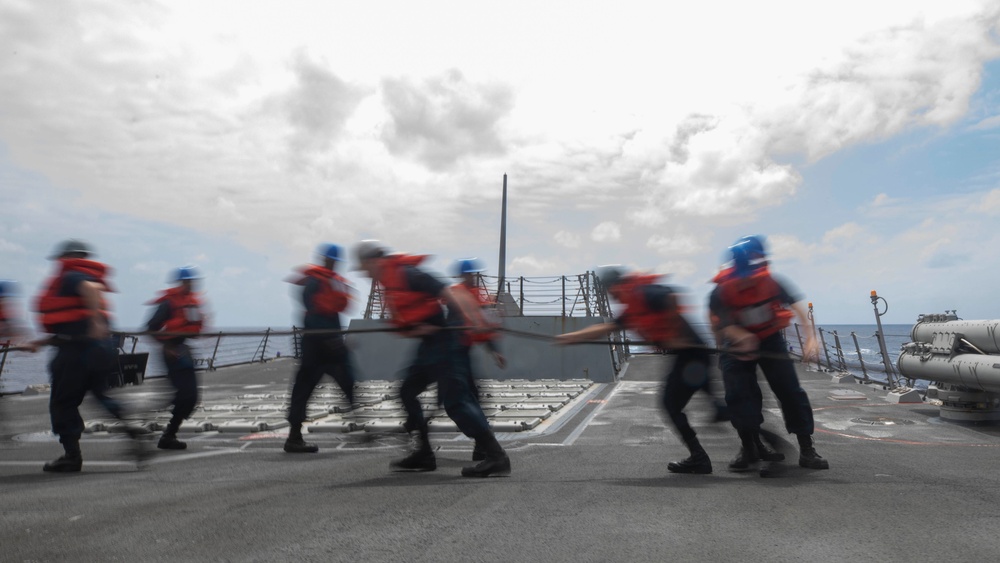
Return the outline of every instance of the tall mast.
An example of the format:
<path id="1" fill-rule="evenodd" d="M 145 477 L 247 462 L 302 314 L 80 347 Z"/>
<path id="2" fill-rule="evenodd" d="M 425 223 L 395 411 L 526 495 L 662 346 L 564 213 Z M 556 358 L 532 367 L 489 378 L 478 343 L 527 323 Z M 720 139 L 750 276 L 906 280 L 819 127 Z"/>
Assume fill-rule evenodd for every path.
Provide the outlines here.
<path id="1" fill-rule="evenodd" d="M 498 279 L 497 298 L 497 302 L 500 303 L 500 295 L 505 292 L 506 236 L 507 189 L 507 174 L 504 172 L 503 179 L 502 206 L 501 215 L 500 237 L 499 256 Z"/>

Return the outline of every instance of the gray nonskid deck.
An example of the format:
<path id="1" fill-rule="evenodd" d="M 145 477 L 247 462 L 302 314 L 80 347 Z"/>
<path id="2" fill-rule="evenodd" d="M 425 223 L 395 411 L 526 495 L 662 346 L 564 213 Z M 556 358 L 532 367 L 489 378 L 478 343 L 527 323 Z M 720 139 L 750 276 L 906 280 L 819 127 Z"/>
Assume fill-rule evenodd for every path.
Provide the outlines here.
<path id="1" fill-rule="evenodd" d="M 139 472 L 125 456 L 126 439 L 110 432 L 84 437 L 84 473 L 73 475 L 42 474 L 40 463 L 59 454 L 59 445 L 46 436 L 46 397 L 0 398 L 0 491 L 5 501 L 0 539 L 10 560 L 314 561 L 520 561 L 637 561 L 690 560 L 833 561 L 991 560 L 996 554 L 995 528 L 1000 521 L 1000 478 L 994 470 L 1000 445 L 995 428 L 942 423 L 933 404 L 890 404 L 881 388 L 833 384 L 825 373 L 800 373 L 815 408 L 817 450 L 832 463 L 829 472 L 799 469 L 792 454 L 785 477 L 773 480 L 725 471 L 739 444 L 730 425 L 712 423 L 710 404 L 698 394 L 686 410 L 716 467 L 711 476 L 672 475 L 665 464 L 686 454 L 659 410 L 661 357 L 634 358 L 620 383 L 594 386 L 530 431 L 498 434 L 511 456 L 514 471 L 508 479 L 467 480 L 458 476 L 472 445 L 458 433 L 440 432 L 431 437 L 438 449 L 438 471 L 422 474 L 390 473 L 387 464 L 407 446 L 403 434 L 315 432 L 308 438 L 321 446 L 319 454 L 294 455 L 282 453 L 283 429 L 261 432 L 185 432 L 190 448 L 182 452 L 157 452 L 150 468 Z M 292 361 L 204 374 L 205 405 L 221 404 L 239 395 L 287 393 Z M 157 381 L 133 390 L 147 405 L 162 399 L 166 388 Z M 767 392 L 766 426 L 782 435 L 780 410 Z"/>

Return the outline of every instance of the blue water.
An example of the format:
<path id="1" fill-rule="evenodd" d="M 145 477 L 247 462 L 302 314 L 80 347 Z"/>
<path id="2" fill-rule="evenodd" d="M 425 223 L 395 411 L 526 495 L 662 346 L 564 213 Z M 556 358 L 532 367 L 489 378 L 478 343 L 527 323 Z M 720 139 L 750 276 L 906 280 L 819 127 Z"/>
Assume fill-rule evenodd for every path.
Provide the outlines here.
<path id="1" fill-rule="evenodd" d="M 208 336 L 189 341 L 199 368 L 207 367 L 209 359 L 214 358 L 214 367 L 221 367 L 259 360 L 262 356 L 269 359 L 278 356 L 293 356 L 293 344 L 290 336 L 269 336 L 265 348 L 263 336 L 235 336 L 219 338 Z M 0 382 L 0 393 L 18 393 L 29 385 L 50 382 L 47 367 L 55 351 L 50 347 L 37 353 L 19 352 L 8 353 Z M 134 342 L 127 338 L 122 347 L 124 353 L 150 353 L 145 377 L 157 377 L 165 375 L 166 371 L 161 358 L 160 346 L 152 338 L 143 337 Z M 230 327 L 216 329 L 224 332 L 243 331 L 266 331 L 267 327 Z M 276 331 L 289 331 L 289 327 L 271 328 Z"/>

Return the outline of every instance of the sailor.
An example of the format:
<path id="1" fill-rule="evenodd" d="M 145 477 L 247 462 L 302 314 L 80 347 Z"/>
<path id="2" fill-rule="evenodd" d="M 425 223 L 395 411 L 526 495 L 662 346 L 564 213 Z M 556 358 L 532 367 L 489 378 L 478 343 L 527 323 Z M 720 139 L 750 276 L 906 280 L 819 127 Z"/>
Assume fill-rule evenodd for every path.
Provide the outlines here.
<path id="1" fill-rule="evenodd" d="M 56 272 L 45 284 L 35 306 L 43 331 L 53 336 L 47 341 L 58 349 L 49 366 L 51 375 L 50 412 L 52 428 L 64 449 L 64 455 L 44 465 L 43 470 L 50 472 L 79 472 L 83 466 L 79 441 L 85 428 L 78 408 L 87 392 L 91 392 L 103 407 L 120 420 L 124 420 L 125 411 L 122 405 L 105 394 L 108 378 L 113 369 L 114 353 L 110 338 L 110 316 L 104 294 L 112 290 L 107 281 L 110 270 L 106 265 L 90 259 L 93 253 L 88 244 L 78 240 L 68 240 L 60 244 L 50 259 L 56 261 Z M 138 432 L 127 425 L 126 430 L 133 439 L 138 439 Z"/>
<path id="2" fill-rule="evenodd" d="M 564 344 L 589 340 L 622 329 L 635 331 L 645 340 L 674 354 L 674 361 L 665 379 L 662 402 L 667 414 L 689 451 L 689 457 L 677 462 L 670 462 L 667 466 L 668 471 L 678 473 L 709 474 L 713 471 L 710 458 L 700 443 L 683 410 L 695 393 L 700 390 L 709 395 L 715 405 L 717 421 L 728 419 L 727 408 L 723 401 L 713 395 L 709 370 L 710 352 L 704 341 L 694 330 L 682 314 L 677 292 L 673 288 L 657 283 L 659 276 L 630 273 L 617 266 L 605 266 L 598 269 L 598 279 L 609 295 L 625 306 L 625 310 L 614 321 L 590 326 L 586 328 L 557 336 L 557 343 Z"/>
<path id="3" fill-rule="evenodd" d="M 481 323 L 488 327 L 487 330 L 475 332 L 463 332 L 459 334 L 459 359 L 463 364 L 463 371 L 468 377 L 468 383 L 478 399 L 478 390 L 472 365 L 471 350 L 474 345 L 480 343 L 488 350 L 496 365 L 502 369 L 506 366 L 506 361 L 498 346 L 499 333 L 496 329 L 500 326 L 495 304 L 484 287 L 479 284 L 477 274 L 485 270 L 477 258 L 470 258 L 457 261 L 454 267 L 454 275 L 461 280 L 452 286 L 453 291 L 467 293 L 477 305 Z M 474 320 L 465 318 L 457 308 L 448 307 L 448 321 L 451 326 L 470 326 L 475 324 Z M 486 453 L 477 442 L 472 455 L 473 462 L 485 459 Z"/>
<path id="4" fill-rule="evenodd" d="M 0 346 L 12 346 L 33 351 L 37 348 L 35 344 L 26 340 L 29 336 L 20 311 L 18 297 L 19 293 L 18 284 L 12 280 L 0 280 Z"/>
<path id="5" fill-rule="evenodd" d="M 146 326 L 148 331 L 166 333 L 153 336 L 162 344 L 164 362 L 167 368 L 167 378 L 175 390 L 172 415 L 158 442 L 158 448 L 170 450 L 186 450 L 186 443 L 177 439 L 177 433 L 183 421 L 190 417 L 199 399 L 198 383 L 191 349 L 185 340 L 196 336 L 202 332 L 205 320 L 202 299 L 195 286 L 202 279 L 196 267 L 190 265 L 177 268 L 170 277 L 176 285 L 164 291 L 148 304 L 156 306 Z"/>
<path id="6" fill-rule="evenodd" d="M 807 327 L 804 357 L 816 355 L 817 347 L 807 312 L 799 295 L 790 288 L 788 283 L 775 279 L 768 269 L 763 245 L 755 245 L 742 238 L 729 248 L 732 261 L 731 273 L 720 280 L 709 297 L 709 311 L 726 352 L 721 355 L 720 362 L 732 423 L 741 438 L 741 451 L 728 467 L 733 471 L 747 471 L 762 458 L 759 435 L 762 422 L 762 395 L 757 380 L 757 366 L 761 368 L 770 387 L 780 402 L 786 430 L 797 437 L 800 449 L 799 466 L 813 469 L 828 469 L 829 465 L 815 450 L 812 435 L 814 431 L 813 413 L 809 399 L 799 382 L 781 332 L 795 315 Z"/>
<path id="7" fill-rule="evenodd" d="M 6 342 L 10 338 L 18 333 L 15 314 L 15 310 L 11 302 L 15 289 L 15 285 L 13 281 L 9 280 L 0 280 L 0 341 Z"/>
<path id="8" fill-rule="evenodd" d="M 767 272 L 768 266 L 764 244 L 765 237 L 761 235 L 746 235 L 737 240 L 735 244 L 743 244 L 757 267 Z M 718 284 L 734 276 L 734 270 L 731 258 L 731 252 L 727 249 L 726 254 L 726 259 L 723 261 L 723 265 L 711 281 L 714 284 Z"/>
<path id="9" fill-rule="evenodd" d="M 439 396 L 448 415 L 465 435 L 475 440 L 477 446 L 485 452 L 485 458 L 475 465 L 463 468 L 462 475 L 469 477 L 484 477 L 510 474 L 510 460 L 495 437 L 470 385 L 463 362 L 459 361 L 459 346 L 456 331 L 448 329 L 442 301 L 449 307 L 454 307 L 480 331 L 483 326 L 477 303 L 464 292 L 455 291 L 419 267 L 426 257 L 390 253 L 377 241 L 362 241 L 355 249 L 358 267 L 381 286 L 392 321 L 403 336 L 420 339 L 417 351 L 404 379 L 400 392 L 407 413 L 406 430 L 416 433 L 416 446 L 411 454 L 390 464 L 396 470 L 432 471 L 436 468 L 436 460 L 429 441 L 428 428 L 418 396 L 433 383 L 437 382 Z"/>
<path id="10" fill-rule="evenodd" d="M 0 280 L 0 350 L 5 350 L 14 347 L 18 349 L 34 352 L 38 349 L 36 344 L 27 340 L 28 334 L 21 317 L 16 297 L 18 293 L 17 284 L 11 280 Z"/>
<path id="11" fill-rule="evenodd" d="M 348 402 L 353 404 L 355 379 L 351 360 L 341 330 L 340 313 L 344 311 L 352 299 L 352 290 L 347 281 L 335 271 L 336 265 L 343 260 L 341 246 L 326 243 L 318 246 L 317 253 L 320 263 L 302 267 L 290 281 L 302 287 L 301 300 L 305 310 L 303 324 L 305 330 L 319 330 L 327 333 L 304 334 L 301 339 L 301 358 L 293 385 L 288 416 L 290 427 L 289 434 L 284 445 L 284 451 L 290 453 L 316 453 L 319 449 L 317 445 L 305 442 L 302 433 L 302 425 L 305 420 L 307 404 L 315 388 L 324 374 L 329 374 L 337 383 L 344 393 Z"/>

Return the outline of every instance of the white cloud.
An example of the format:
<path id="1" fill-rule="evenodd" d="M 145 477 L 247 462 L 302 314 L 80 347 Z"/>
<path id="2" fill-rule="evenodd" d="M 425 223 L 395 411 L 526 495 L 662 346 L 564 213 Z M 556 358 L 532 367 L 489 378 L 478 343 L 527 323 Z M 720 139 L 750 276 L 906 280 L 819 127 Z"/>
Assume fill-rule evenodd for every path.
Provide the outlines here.
<path id="1" fill-rule="evenodd" d="M 826 244 L 838 244 L 855 239 L 861 235 L 864 229 L 858 224 L 854 222 L 850 222 L 839 226 L 824 233 L 822 240 Z"/>
<path id="2" fill-rule="evenodd" d="M 26 249 L 22 245 L 0 238 L 0 252 L 11 253 L 15 253 L 22 254 L 26 253 Z"/>
<path id="3" fill-rule="evenodd" d="M 553 237 L 557 244 L 569 248 L 579 248 L 581 243 L 581 237 L 577 234 L 566 231 L 558 231 Z"/>
<path id="4" fill-rule="evenodd" d="M 697 238 L 691 234 L 681 233 L 677 233 L 671 236 L 657 235 L 651 236 L 647 241 L 646 247 L 653 249 L 660 254 L 664 256 L 687 256 L 699 253 L 705 251 L 705 245 L 701 244 Z"/>
<path id="5" fill-rule="evenodd" d="M 878 193 L 872 201 L 870 205 L 874 207 L 882 206 L 887 204 L 891 202 L 892 200 L 887 194 L 883 193 Z"/>
<path id="6" fill-rule="evenodd" d="M 135 272 L 148 273 L 150 274 L 167 276 L 169 270 L 172 267 L 164 261 L 144 261 L 131 264 L 131 270 Z"/>
<path id="7" fill-rule="evenodd" d="M 986 193 L 976 204 L 969 208 L 969 212 L 982 213 L 990 215 L 995 215 L 1000 214 L 1000 189 L 995 189 Z"/>
<path id="8" fill-rule="evenodd" d="M 784 260 L 807 261 L 817 252 L 818 246 L 815 244 L 808 244 L 793 235 L 785 235 L 779 234 L 768 237 L 768 242 L 770 249 L 770 256 L 771 260 Z"/>
<path id="9" fill-rule="evenodd" d="M 689 280 L 691 276 L 697 272 L 698 268 L 694 262 L 683 260 L 676 260 L 662 263 L 658 265 L 657 272 L 661 272 L 669 276 L 666 281 L 680 281 Z"/>
<path id="10" fill-rule="evenodd" d="M 620 226 L 615 222 L 611 221 L 607 221 L 599 224 L 594 228 L 591 234 L 591 239 L 597 242 L 613 242 L 621 239 L 621 233 Z"/>
<path id="11" fill-rule="evenodd" d="M 969 127 L 969 130 L 978 131 L 985 131 L 1000 128 L 1000 115 L 995 115 L 981 120 Z"/>
<path id="12" fill-rule="evenodd" d="M 736 1 L 724 7 L 728 17 L 718 19 L 719 5 L 691 3 L 665 8 L 648 3 L 515 5 L 494 17 L 497 28 L 516 26 L 522 39 L 499 48 L 480 28 L 452 24 L 481 17 L 481 6 L 450 4 L 450 19 L 408 2 L 390 5 L 397 18 L 385 19 L 386 4 L 338 6 L 304 0 L 293 9 L 277 4 L 147 2 L 134 7 L 84 0 L 59 4 L 10 2 L 0 6 L 0 114 L 0 162 L 46 179 L 61 193 L 59 200 L 110 213 L 231 240 L 282 265 L 293 256 L 307 257 L 317 242 L 380 238 L 416 250 L 457 256 L 494 251 L 500 175 L 510 173 L 510 248 L 522 247 L 513 264 L 539 274 L 613 260 L 648 264 L 678 255 L 714 265 L 718 258 L 697 256 L 735 227 L 766 218 L 807 189 L 800 164 L 921 127 L 948 128 L 963 119 L 988 61 L 996 59 L 998 10 L 975 2 L 839 3 L 778 3 L 768 10 Z M 898 239 L 866 222 L 874 217 L 893 224 L 913 211 L 912 202 L 881 194 L 856 215 L 858 230 L 802 226 L 774 255 L 791 260 L 817 255 L 830 261 L 836 244 Z M 38 229 L 24 222 L 24 232 L 0 231 L 1 239 L 33 251 Z M 53 214 L 54 206 L 27 193 L 17 203 L 24 213 Z M 555 260 L 543 259 L 551 243 L 580 250 Z M 977 209 L 995 213 L 995 196 L 984 196 Z M 661 53 L 685 52 L 664 70 Z M 995 115 L 972 125 L 977 130 L 995 127 Z M 579 25 L 560 25 L 568 8 Z M 585 237 L 622 244 L 582 245 Z M 601 29 L 604 40 L 594 43 L 592 29 Z M 600 224 L 589 234 L 583 224 Z"/>
<path id="13" fill-rule="evenodd" d="M 525 275 L 529 276 L 536 275 L 551 275 L 554 270 L 553 268 L 554 262 L 538 258 L 530 255 L 515 257 L 510 264 L 510 272 L 519 275 Z"/>

